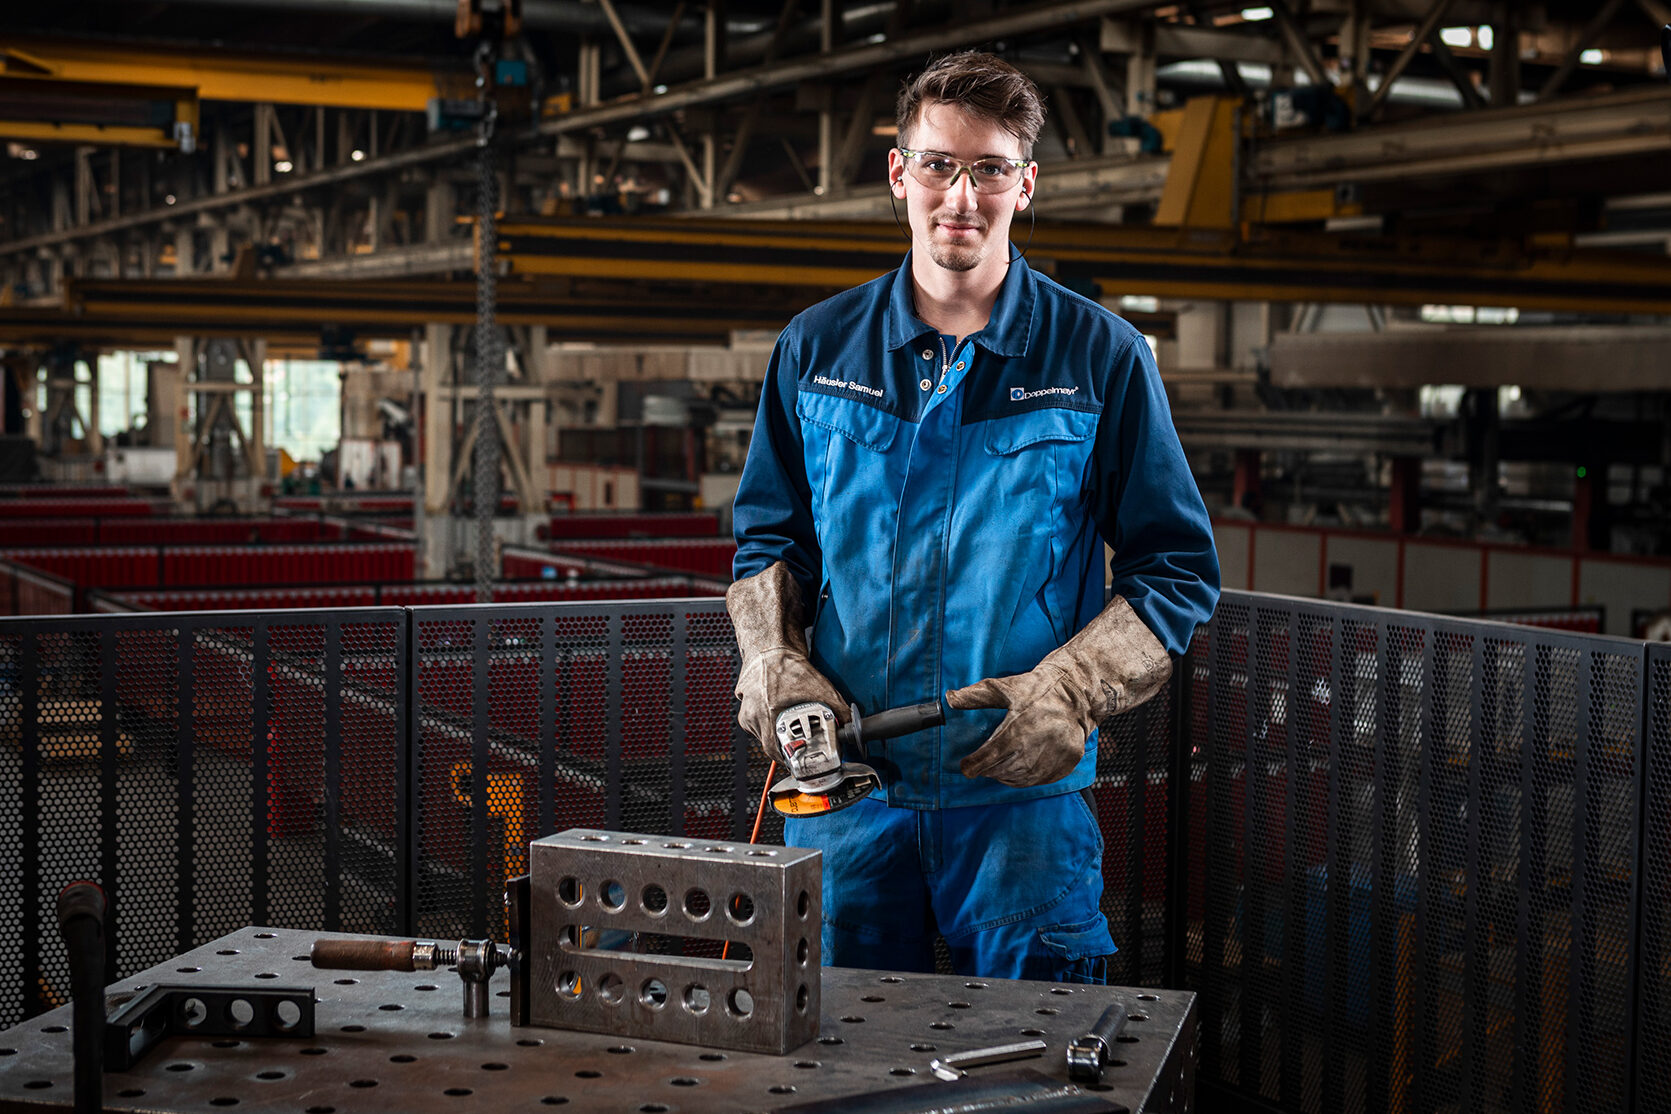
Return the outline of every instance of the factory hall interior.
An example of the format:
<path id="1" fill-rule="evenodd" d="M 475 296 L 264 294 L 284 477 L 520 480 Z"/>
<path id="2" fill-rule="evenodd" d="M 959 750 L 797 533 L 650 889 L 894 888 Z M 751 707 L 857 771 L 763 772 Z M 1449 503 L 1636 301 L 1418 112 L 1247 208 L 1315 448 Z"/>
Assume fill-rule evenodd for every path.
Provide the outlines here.
<path id="1" fill-rule="evenodd" d="M 1671 0 L 75 0 L 0 13 L 0 841 L 13 865 L 0 872 L 0 1111 L 492 1112 L 904 1114 L 1671 1114 Z"/>

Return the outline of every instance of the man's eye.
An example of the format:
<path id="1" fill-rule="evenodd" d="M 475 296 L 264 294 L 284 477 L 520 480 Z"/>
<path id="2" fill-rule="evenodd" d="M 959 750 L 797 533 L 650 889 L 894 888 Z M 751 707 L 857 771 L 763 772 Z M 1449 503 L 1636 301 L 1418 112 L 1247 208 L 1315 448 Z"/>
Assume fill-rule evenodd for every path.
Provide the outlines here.
<path id="1" fill-rule="evenodd" d="M 942 157 L 928 156 L 922 159 L 921 165 L 928 171 L 938 173 L 951 171 L 954 165 L 951 160 Z"/>
<path id="2" fill-rule="evenodd" d="M 1001 177 L 1008 171 L 1008 164 L 999 161 L 977 162 L 973 168 L 977 175 L 988 177 Z"/>

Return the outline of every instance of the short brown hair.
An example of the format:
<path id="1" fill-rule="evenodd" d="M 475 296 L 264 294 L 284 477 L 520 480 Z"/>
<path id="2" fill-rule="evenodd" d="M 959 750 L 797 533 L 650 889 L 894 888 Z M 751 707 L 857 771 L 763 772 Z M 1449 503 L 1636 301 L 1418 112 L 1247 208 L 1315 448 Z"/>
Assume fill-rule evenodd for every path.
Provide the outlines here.
<path id="1" fill-rule="evenodd" d="M 907 134 L 917 121 L 925 103 L 940 102 L 951 104 L 979 118 L 995 122 L 1020 140 L 1022 157 L 1030 157 L 1045 117 L 1042 99 L 1033 81 L 1012 65 L 986 52 L 966 51 L 941 56 L 902 87 L 897 104 L 898 143 L 907 146 Z"/>

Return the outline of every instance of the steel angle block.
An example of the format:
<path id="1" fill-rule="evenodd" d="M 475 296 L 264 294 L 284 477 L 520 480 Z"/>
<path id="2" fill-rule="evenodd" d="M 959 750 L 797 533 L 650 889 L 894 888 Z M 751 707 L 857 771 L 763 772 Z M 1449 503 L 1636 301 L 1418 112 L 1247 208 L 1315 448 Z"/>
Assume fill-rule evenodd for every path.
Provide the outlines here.
<path id="1" fill-rule="evenodd" d="M 820 1010 L 821 854 L 814 850 L 571 828 L 530 845 L 529 1022 L 534 1025 L 758 1052 L 785 1054 L 818 1034 Z"/>

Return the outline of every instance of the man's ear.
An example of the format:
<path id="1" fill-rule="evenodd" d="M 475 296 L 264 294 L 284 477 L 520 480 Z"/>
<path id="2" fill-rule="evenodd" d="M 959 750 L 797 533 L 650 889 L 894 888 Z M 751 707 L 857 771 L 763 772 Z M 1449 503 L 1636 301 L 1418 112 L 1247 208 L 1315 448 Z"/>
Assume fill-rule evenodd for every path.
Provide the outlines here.
<path id="1" fill-rule="evenodd" d="M 890 188 L 893 194 L 896 198 L 901 200 L 905 199 L 905 189 L 902 171 L 899 175 L 895 176 L 890 179 Z"/>
<path id="2" fill-rule="evenodd" d="M 1030 203 L 1031 193 L 1030 189 L 1024 185 L 1018 196 L 1016 204 L 1016 208 L 1018 212 L 1025 210 Z"/>

